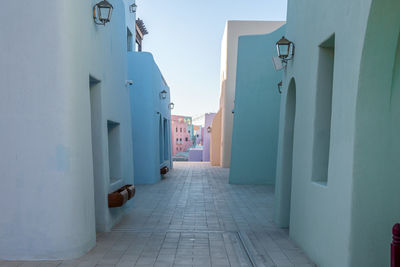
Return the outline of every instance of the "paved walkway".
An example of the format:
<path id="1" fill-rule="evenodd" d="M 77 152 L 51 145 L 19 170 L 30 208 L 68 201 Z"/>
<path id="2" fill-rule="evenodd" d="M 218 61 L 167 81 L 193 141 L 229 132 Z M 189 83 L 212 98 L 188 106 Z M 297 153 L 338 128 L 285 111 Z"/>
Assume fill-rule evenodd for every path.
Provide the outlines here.
<path id="1" fill-rule="evenodd" d="M 314 266 L 301 251 L 289 240 L 287 231 L 278 228 L 272 223 L 273 201 L 273 187 L 232 185 L 228 185 L 228 169 L 213 167 L 206 163 L 182 163 L 174 164 L 174 170 L 169 173 L 164 180 L 155 185 L 138 186 L 133 209 L 110 233 L 99 234 L 96 247 L 90 252 L 78 260 L 59 262 L 15 263 L 0 263 L 0 266 L 39 266 L 111 266 L 122 267 L 145 266 L 197 266 L 201 267 L 214 266 L 292 266 L 310 267 Z"/>

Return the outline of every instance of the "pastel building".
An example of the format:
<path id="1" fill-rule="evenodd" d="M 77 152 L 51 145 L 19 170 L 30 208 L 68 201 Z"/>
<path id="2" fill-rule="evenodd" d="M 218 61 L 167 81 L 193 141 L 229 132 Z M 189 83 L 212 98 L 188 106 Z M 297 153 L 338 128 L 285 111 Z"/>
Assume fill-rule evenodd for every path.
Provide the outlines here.
<path id="1" fill-rule="evenodd" d="M 283 80 L 276 188 L 276 222 L 283 227 L 289 227 L 291 237 L 311 258 L 318 266 L 337 267 L 361 266 L 365 267 L 390 266 L 390 244 L 392 240 L 392 225 L 400 221 L 399 165 L 400 138 L 400 19 L 400 0 L 351 0 L 323 1 L 289 0 L 286 38 L 294 42 L 296 48 L 293 60 L 289 61 L 283 73 Z"/>
<path id="2" fill-rule="evenodd" d="M 200 125 L 193 125 L 193 134 L 192 139 L 194 143 L 193 145 L 197 146 L 201 146 L 203 143 L 203 136 L 202 131 L 203 133 L 203 127 Z"/>
<path id="3" fill-rule="evenodd" d="M 112 20 L 104 26 L 95 24 L 92 15 L 93 6 L 98 2 L 89 0 L 42 0 L 39 5 L 36 1 L 2 1 L 2 7 L 8 12 L 3 12 L 0 18 L 2 40 L 0 44 L 0 79 L 2 84 L 0 92 L 0 119 L 3 125 L 0 135 L 0 146 L 3 152 L 0 156 L 0 211 L 0 259 L 13 260 L 73 259 L 89 251 L 96 244 L 96 231 L 109 231 L 114 224 L 119 221 L 126 208 L 108 208 L 107 194 L 126 184 L 134 184 L 134 178 L 129 95 L 130 88 L 126 86 L 127 74 L 128 31 L 135 32 L 135 13 L 129 13 L 129 5 L 134 1 L 110 0 L 114 8 Z"/>
<path id="4" fill-rule="evenodd" d="M 211 134 L 213 130 L 212 129 L 212 123 L 216 115 L 216 113 L 206 113 L 205 116 L 205 125 L 203 129 L 203 157 L 202 155 L 203 161 L 208 162 L 210 161 L 210 157 L 211 149 L 210 150 L 211 144 Z"/>
<path id="5" fill-rule="evenodd" d="M 172 115 L 171 131 L 172 135 L 172 155 L 174 156 L 178 153 L 183 152 L 187 152 L 189 148 L 193 146 L 192 136 L 193 132 L 192 118 L 190 117 L 180 116 L 176 115 Z"/>
<path id="6" fill-rule="evenodd" d="M 189 149 L 189 158 L 188 160 L 192 162 L 202 162 L 203 160 L 203 148 L 201 147 L 194 147 Z"/>
<path id="7" fill-rule="evenodd" d="M 238 46 L 238 40 L 239 36 L 243 35 L 266 34 L 274 31 L 286 23 L 282 21 L 275 22 L 259 21 L 228 21 L 226 24 L 225 30 L 222 41 L 221 52 L 221 95 L 220 102 L 221 118 L 220 165 L 225 168 L 230 167 L 231 157 L 231 151 L 233 127 L 233 117 L 235 96 Z"/>
<path id="8" fill-rule="evenodd" d="M 212 166 L 220 166 L 221 164 L 220 155 L 221 157 L 221 112 L 222 114 L 221 108 L 217 113 L 213 119 L 211 124 L 210 145 L 210 161 Z"/>
<path id="9" fill-rule="evenodd" d="M 233 184 L 275 184 L 277 157 L 279 125 L 280 109 L 280 95 L 277 84 L 282 80 L 282 73 L 275 70 L 271 61 L 273 56 L 276 56 L 276 51 L 275 44 L 285 33 L 285 25 L 275 29 L 281 23 L 269 22 L 271 33 L 262 35 L 248 35 L 239 37 L 237 63 L 236 84 L 234 105 L 233 124 L 233 133 L 231 155 L 231 165 L 230 169 L 229 182 Z M 263 26 L 267 27 L 268 23 Z"/>
<path id="10" fill-rule="evenodd" d="M 134 159 L 135 180 L 136 184 L 153 184 L 158 182 L 161 178 L 160 170 L 165 167 L 172 168 L 171 117 L 169 106 L 170 100 L 170 90 L 152 55 L 146 52 L 130 52 L 128 56 L 129 71 L 128 78 L 134 82 L 130 89 L 131 114 L 132 124 L 132 139 Z"/>

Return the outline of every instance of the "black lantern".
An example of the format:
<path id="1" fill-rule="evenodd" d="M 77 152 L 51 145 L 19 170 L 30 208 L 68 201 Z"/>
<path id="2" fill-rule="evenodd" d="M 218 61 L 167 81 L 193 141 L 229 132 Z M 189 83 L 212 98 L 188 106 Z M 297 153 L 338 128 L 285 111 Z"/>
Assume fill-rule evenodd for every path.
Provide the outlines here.
<path id="1" fill-rule="evenodd" d="M 288 40 L 283 36 L 276 44 L 278 55 L 280 59 L 284 62 L 293 58 L 294 54 L 294 43 Z"/>
<path id="2" fill-rule="evenodd" d="M 104 25 L 109 22 L 110 22 L 113 9 L 113 7 L 108 1 L 104 0 L 95 5 L 93 9 L 93 17 L 96 24 L 100 25 Z"/>
<path id="3" fill-rule="evenodd" d="M 212 129 L 210 126 L 207 128 L 207 132 L 210 133 L 211 133 Z"/>
<path id="4" fill-rule="evenodd" d="M 137 7 L 137 6 L 134 2 L 133 4 L 129 6 L 130 13 L 136 13 Z"/>
<path id="5" fill-rule="evenodd" d="M 173 104 L 175 103 L 170 103 L 168 107 L 170 110 L 173 110 L 175 105 Z"/>
<path id="6" fill-rule="evenodd" d="M 166 99 L 167 97 L 167 93 L 169 93 L 165 90 L 164 90 L 160 92 L 160 98 L 162 99 Z"/>

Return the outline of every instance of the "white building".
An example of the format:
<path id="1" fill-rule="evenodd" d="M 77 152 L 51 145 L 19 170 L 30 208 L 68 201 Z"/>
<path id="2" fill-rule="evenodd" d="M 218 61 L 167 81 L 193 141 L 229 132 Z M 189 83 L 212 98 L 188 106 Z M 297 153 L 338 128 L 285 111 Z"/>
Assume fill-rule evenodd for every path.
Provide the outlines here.
<path id="1" fill-rule="evenodd" d="M 132 148 L 129 96 L 130 87 L 126 85 L 127 75 L 127 51 L 133 47 L 129 32 L 135 33 L 135 14 L 129 12 L 128 7 L 134 1 L 110 0 L 114 8 L 111 21 L 104 26 L 95 24 L 92 15 L 93 6 L 98 2 L 93 0 L 44 0 L 40 1 L 3 1 L 0 19 L 1 40 L 0 45 L 0 121 L 3 126 L 0 135 L 0 175 L 1 179 L 0 194 L 0 259 L 66 259 L 80 256 L 93 247 L 96 241 L 96 231 L 108 231 L 122 216 L 124 208 L 108 209 L 107 195 L 123 185 L 133 183 Z"/>

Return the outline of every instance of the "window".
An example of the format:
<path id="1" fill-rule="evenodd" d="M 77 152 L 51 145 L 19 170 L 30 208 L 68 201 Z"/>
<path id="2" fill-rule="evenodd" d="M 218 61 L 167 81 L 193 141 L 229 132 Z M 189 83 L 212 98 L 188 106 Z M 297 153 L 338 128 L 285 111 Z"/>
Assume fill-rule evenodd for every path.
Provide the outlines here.
<path id="1" fill-rule="evenodd" d="M 107 121 L 108 137 L 108 145 L 109 167 L 109 172 L 110 182 L 112 183 L 122 179 L 121 160 L 121 156 L 120 133 L 120 124 L 116 122 L 111 121 Z"/>
<path id="2" fill-rule="evenodd" d="M 176 127 L 176 132 L 178 132 L 178 127 Z"/>
<path id="3" fill-rule="evenodd" d="M 168 150 L 170 149 L 169 144 L 170 137 L 169 132 L 170 134 L 168 120 L 164 118 L 164 122 L 163 126 L 164 132 L 164 161 L 168 160 L 169 158 L 170 151 Z"/>
<path id="4" fill-rule="evenodd" d="M 133 36 L 130 30 L 129 29 L 128 27 L 127 30 L 127 51 L 133 51 Z"/>
<path id="5" fill-rule="evenodd" d="M 328 172 L 330 145 L 331 127 L 332 105 L 333 86 L 334 68 L 335 44 L 335 36 L 334 34 L 319 46 L 319 52 L 318 73 L 317 82 L 316 103 L 314 127 L 313 165 L 312 181 L 327 185 L 328 179 Z"/>
<path id="6" fill-rule="evenodd" d="M 178 140 L 180 139 L 176 138 L 176 142 L 180 141 Z"/>
<path id="7" fill-rule="evenodd" d="M 180 132 L 182 133 L 182 128 L 180 128 Z"/>
<path id="8" fill-rule="evenodd" d="M 182 142 L 182 138 L 180 138 L 180 142 Z"/>
<path id="9" fill-rule="evenodd" d="M 188 141 L 188 137 L 187 138 L 186 136 L 185 141 Z"/>

